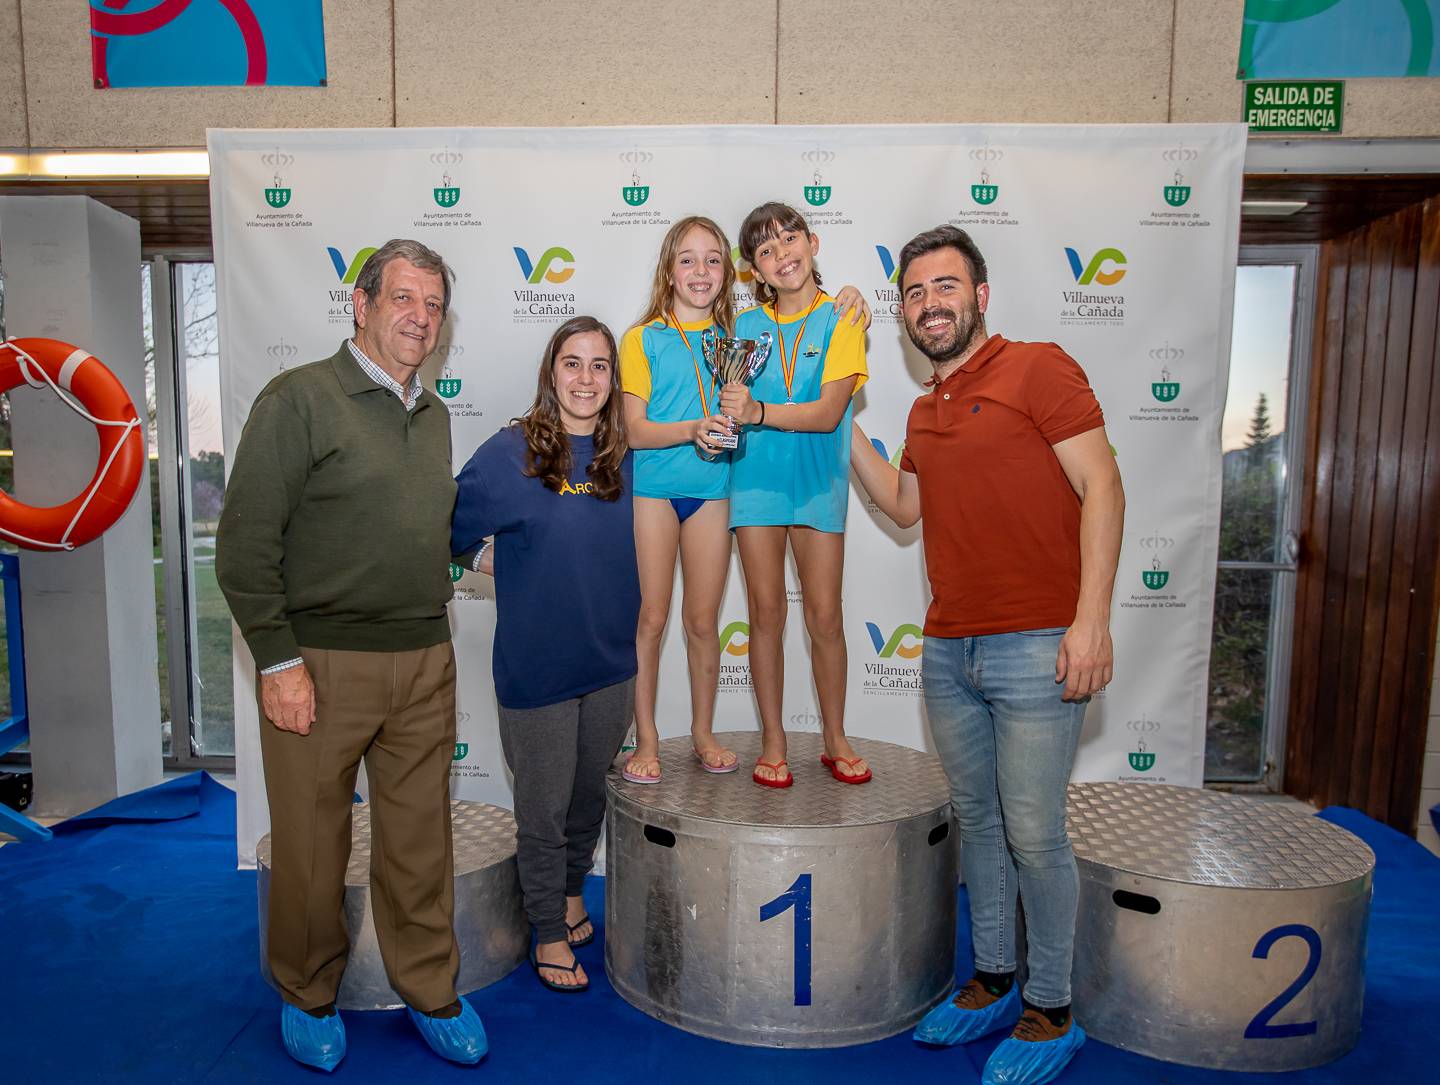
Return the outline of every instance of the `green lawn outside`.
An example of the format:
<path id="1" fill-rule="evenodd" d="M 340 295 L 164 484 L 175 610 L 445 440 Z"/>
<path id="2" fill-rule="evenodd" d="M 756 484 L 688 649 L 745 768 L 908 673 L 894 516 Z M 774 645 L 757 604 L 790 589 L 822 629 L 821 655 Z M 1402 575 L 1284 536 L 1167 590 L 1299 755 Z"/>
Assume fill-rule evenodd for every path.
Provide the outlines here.
<path id="1" fill-rule="evenodd" d="M 231 625 L 230 613 L 216 582 L 213 562 L 196 561 L 195 569 L 196 628 L 198 657 L 198 677 L 196 694 L 200 704 L 202 750 L 207 755 L 229 756 L 234 754 L 234 724 Z M 162 718 L 170 719 L 163 566 L 155 565 L 160 692 Z"/>

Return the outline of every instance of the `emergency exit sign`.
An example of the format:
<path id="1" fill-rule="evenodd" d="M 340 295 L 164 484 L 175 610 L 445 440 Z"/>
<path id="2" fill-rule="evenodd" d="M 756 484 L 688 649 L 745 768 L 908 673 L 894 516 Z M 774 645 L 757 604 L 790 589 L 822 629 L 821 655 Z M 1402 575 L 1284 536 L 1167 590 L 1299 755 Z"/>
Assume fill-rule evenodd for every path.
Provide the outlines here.
<path id="1" fill-rule="evenodd" d="M 1245 84 L 1245 120 L 1252 132 L 1340 133 L 1343 122 L 1344 83 L 1340 81 L 1258 81 Z"/>

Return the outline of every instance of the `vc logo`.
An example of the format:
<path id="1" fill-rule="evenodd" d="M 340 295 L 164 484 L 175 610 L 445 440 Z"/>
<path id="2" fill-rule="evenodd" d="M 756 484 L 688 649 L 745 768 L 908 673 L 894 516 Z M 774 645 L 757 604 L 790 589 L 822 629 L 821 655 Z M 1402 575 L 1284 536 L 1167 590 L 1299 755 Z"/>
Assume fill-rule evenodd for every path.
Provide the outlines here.
<path id="1" fill-rule="evenodd" d="M 754 274 L 752 266 L 743 259 L 739 247 L 732 247 L 731 259 L 736 271 L 737 282 L 748 284 L 754 280 Z"/>
<path id="2" fill-rule="evenodd" d="M 1082 262 L 1080 255 L 1075 249 L 1066 246 L 1065 251 L 1073 275 L 1078 285 L 1089 285 L 1092 281 L 1102 286 L 1111 286 L 1119 282 L 1126 275 L 1126 257 L 1118 248 L 1105 247 L 1098 250 L 1087 264 Z M 1112 265 L 1111 269 L 1106 270 L 1106 264 Z"/>
<path id="3" fill-rule="evenodd" d="M 880 628 L 874 622 L 866 622 L 866 627 L 877 655 L 884 659 L 897 655 L 904 659 L 913 659 L 919 656 L 922 650 L 923 632 L 921 628 L 913 624 L 906 623 L 897 627 L 887 640 L 883 635 Z M 905 645 L 906 638 L 911 639 L 915 643 Z"/>
<path id="4" fill-rule="evenodd" d="M 876 245 L 875 247 L 883 270 L 888 282 L 894 283 L 898 282 L 898 268 L 895 260 L 886 246 Z"/>
<path id="5" fill-rule="evenodd" d="M 537 261 L 533 263 L 525 249 L 515 246 L 513 250 L 526 281 L 532 284 L 538 284 L 543 277 L 546 281 L 556 284 L 564 283 L 574 275 L 574 256 L 569 250 L 558 246 L 553 246 L 545 250 Z"/>
<path id="6" fill-rule="evenodd" d="M 347 264 L 340 250 L 333 247 L 328 247 L 327 251 L 337 274 L 343 284 L 353 284 L 356 280 L 361 269 L 370 256 L 378 250 L 374 247 L 365 247 L 360 249 L 353 259 Z"/>
<path id="7" fill-rule="evenodd" d="M 743 621 L 733 621 L 724 628 L 720 636 L 720 642 L 724 652 L 733 656 L 743 656 L 748 654 L 750 629 L 748 623 Z"/>
<path id="8" fill-rule="evenodd" d="M 898 468 L 904 452 L 905 444 L 903 440 L 897 448 L 893 456 L 888 453 L 885 444 L 879 439 L 875 438 L 871 438 L 871 443 L 878 453 L 892 465 Z"/>

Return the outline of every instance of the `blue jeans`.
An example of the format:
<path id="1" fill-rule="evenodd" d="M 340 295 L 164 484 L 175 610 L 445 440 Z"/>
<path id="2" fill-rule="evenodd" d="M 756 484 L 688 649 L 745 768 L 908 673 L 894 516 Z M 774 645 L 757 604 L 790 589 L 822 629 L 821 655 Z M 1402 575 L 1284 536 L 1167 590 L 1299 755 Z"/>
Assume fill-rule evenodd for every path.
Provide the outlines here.
<path id="1" fill-rule="evenodd" d="M 1086 704 L 1061 701 L 1063 687 L 1054 681 L 1056 656 L 1064 628 L 961 638 L 925 637 L 923 651 L 924 695 L 931 732 L 949 782 L 962 845 L 962 864 L 969 896 L 976 969 L 1004 973 L 1016 968 L 1015 921 L 1018 888 L 1025 913 L 1028 975 L 1022 994 L 1032 1005 L 1047 1008 L 1068 1005 L 1079 878 L 1066 827 L 1066 791 L 1083 722 Z"/>

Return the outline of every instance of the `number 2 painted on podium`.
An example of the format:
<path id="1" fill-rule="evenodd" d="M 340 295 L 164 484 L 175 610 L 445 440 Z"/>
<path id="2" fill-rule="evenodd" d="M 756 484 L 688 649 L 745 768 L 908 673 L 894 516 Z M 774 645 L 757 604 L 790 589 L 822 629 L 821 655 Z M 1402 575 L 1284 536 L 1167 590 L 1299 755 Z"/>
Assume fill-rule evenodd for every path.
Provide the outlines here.
<path id="1" fill-rule="evenodd" d="M 1298 937 L 1305 941 L 1309 949 L 1307 963 L 1298 977 L 1256 1015 L 1246 1027 L 1244 1037 L 1248 1039 L 1269 1039 L 1290 1038 L 1316 1034 L 1318 1025 L 1313 1021 L 1270 1025 L 1271 1019 L 1305 987 L 1315 975 L 1321 960 L 1322 944 L 1319 934 L 1311 927 L 1301 924 L 1288 924 L 1274 928 L 1262 935 L 1255 945 L 1252 956 L 1258 959 L 1265 959 L 1276 942 L 1288 937 Z"/>
<path id="2" fill-rule="evenodd" d="M 811 873 L 800 875 L 787 890 L 771 901 L 760 906 L 759 915 L 761 923 L 794 908 L 793 966 L 794 978 L 794 1005 L 808 1007 L 811 1003 L 811 940 L 812 918 Z"/>

